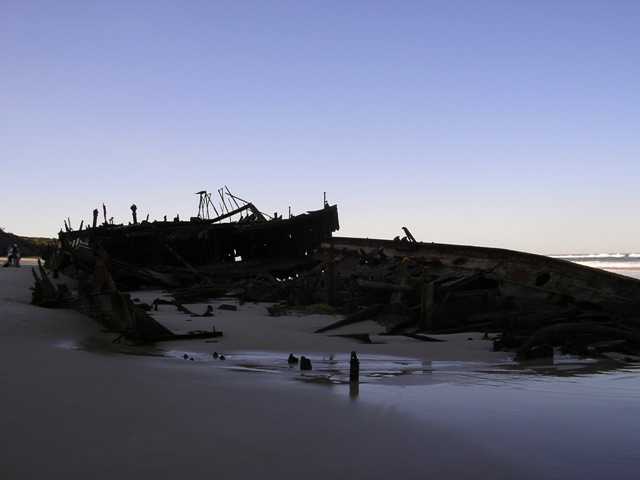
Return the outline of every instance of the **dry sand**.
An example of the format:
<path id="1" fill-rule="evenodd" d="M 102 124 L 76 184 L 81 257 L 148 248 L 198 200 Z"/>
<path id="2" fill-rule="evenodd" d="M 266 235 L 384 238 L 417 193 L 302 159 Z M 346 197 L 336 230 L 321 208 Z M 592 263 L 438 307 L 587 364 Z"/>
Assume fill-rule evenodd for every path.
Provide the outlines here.
<path id="1" fill-rule="evenodd" d="M 422 342 L 402 337 L 377 337 L 380 328 L 373 323 L 363 323 L 337 331 L 314 335 L 313 331 L 338 319 L 324 316 L 267 317 L 264 305 L 247 304 L 234 311 L 215 310 L 215 317 L 199 318 L 177 313 L 172 306 L 161 306 L 155 317 L 177 331 L 218 329 L 225 334 L 216 341 L 194 340 L 161 343 L 151 350 L 112 345 L 115 335 L 76 311 L 44 309 L 30 305 L 31 268 L 35 261 L 24 259 L 21 268 L 0 269 L 0 479 L 159 479 L 201 477 L 233 479 L 420 478 L 478 479 L 491 478 L 536 478 L 527 471 L 489 453 L 481 444 L 467 440 L 457 430 L 432 425 L 394 407 L 369 401 L 361 388 L 359 396 L 347 383 L 349 351 L 356 349 L 361 360 L 362 387 L 369 382 L 390 383 L 426 381 L 428 374 L 378 375 L 390 368 L 428 369 L 434 360 L 496 362 L 501 358 L 480 335 L 451 336 L 443 343 Z M 310 357 L 315 369 L 305 374 L 285 363 L 289 352 Z M 367 345 L 334 334 L 370 333 L 374 341 L 387 342 Z M 140 301 L 148 301 L 159 292 L 139 292 Z M 226 361 L 214 360 L 213 350 L 227 355 Z M 202 305 L 191 305 L 194 311 L 204 310 Z"/>

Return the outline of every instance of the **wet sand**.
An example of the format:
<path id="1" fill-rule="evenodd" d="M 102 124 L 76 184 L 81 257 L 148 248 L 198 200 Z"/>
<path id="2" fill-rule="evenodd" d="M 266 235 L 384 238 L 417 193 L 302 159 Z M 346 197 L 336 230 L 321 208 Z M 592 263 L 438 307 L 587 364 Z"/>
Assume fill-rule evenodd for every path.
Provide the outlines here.
<path id="1" fill-rule="evenodd" d="M 491 344 L 478 334 L 446 337 L 447 342 L 423 342 L 402 337 L 379 337 L 380 328 L 371 321 L 321 335 L 312 332 L 338 319 L 321 315 L 268 317 L 264 305 L 238 305 L 238 311 L 214 310 L 214 317 L 190 317 L 169 306 L 161 306 L 155 317 L 177 332 L 215 328 L 224 334 L 217 339 L 164 342 L 146 350 L 112 343 L 116 336 L 77 312 L 30 306 L 31 261 L 25 260 L 21 269 L 7 268 L 0 270 L 0 377 L 2 397 L 0 419 L 0 479 L 66 478 L 117 478 L 158 479 L 205 475 L 230 479 L 299 478 L 309 479 L 338 478 L 374 479 L 381 478 L 539 478 L 532 467 L 513 461 L 486 445 L 492 438 L 468 437 L 460 427 L 417 417 L 388 402 L 370 402 L 366 397 L 372 389 L 433 382 L 433 364 L 492 365 L 505 361 L 505 354 L 491 352 Z M 348 354 L 356 349 L 362 368 L 359 391 L 348 383 Z M 315 370 L 305 373 L 285 362 L 288 353 L 310 357 Z M 375 343 L 366 345 L 336 334 L 368 333 Z M 139 292 L 142 302 L 159 292 Z M 226 355 L 226 360 L 213 359 L 213 351 Z M 203 306 L 191 305 L 195 313 Z"/>

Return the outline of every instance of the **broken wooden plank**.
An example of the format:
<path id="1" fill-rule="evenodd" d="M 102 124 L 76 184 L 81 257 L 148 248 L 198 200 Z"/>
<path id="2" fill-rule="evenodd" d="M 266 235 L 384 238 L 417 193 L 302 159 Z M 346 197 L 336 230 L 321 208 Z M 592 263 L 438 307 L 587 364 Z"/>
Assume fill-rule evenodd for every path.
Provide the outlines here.
<path id="1" fill-rule="evenodd" d="M 339 321 L 319 329 L 314 332 L 317 333 L 322 333 L 329 330 L 335 329 L 362 321 L 370 319 L 374 317 L 380 313 L 385 311 L 385 305 L 379 304 L 365 309 L 361 311 L 351 315 Z"/>

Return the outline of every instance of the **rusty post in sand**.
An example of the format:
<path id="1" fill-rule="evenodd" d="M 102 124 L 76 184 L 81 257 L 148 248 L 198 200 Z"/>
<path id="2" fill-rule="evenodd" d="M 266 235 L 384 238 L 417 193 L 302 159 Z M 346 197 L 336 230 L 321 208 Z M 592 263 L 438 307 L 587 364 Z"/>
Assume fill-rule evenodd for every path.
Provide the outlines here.
<path id="1" fill-rule="evenodd" d="M 301 356 L 300 359 L 300 370 L 312 370 L 312 365 L 310 359 L 304 356 Z"/>
<path id="2" fill-rule="evenodd" d="M 351 351 L 350 366 L 350 382 L 359 382 L 359 361 L 358 359 L 355 351 Z"/>
<path id="3" fill-rule="evenodd" d="M 133 224 L 136 225 L 137 225 L 138 221 L 137 220 L 137 206 L 134 204 L 132 204 L 130 208 L 132 212 L 133 220 Z"/>

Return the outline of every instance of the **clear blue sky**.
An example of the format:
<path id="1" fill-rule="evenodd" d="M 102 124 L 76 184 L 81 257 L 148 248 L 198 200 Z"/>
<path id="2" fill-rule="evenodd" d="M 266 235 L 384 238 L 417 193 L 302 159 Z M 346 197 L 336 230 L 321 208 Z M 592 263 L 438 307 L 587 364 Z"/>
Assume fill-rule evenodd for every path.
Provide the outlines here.
<path id="1" fill-rule="evenodd" d="M 342 235 L 393 239 L 406 225 L 418 240 L 501 247 L 538 253 L 640 252 L 640 2 L 619 0 L 467 0 L 363 0 L 97 1 L 63 0 L 0 0 L 0 162 L 3 174 L 0 228 L 24 236 L 55 236 L 68 217 L 76 228 L 104 203 L 117 223 L 130 221 L 130 204 L 137 204 L 139 218 L 188 217 L 198 214 L 197 190 L 215 191 L 225 185 L 267 213 L 300 213 L 322 207 L 324 191 L 330 204 L 338 203 Z"/>

